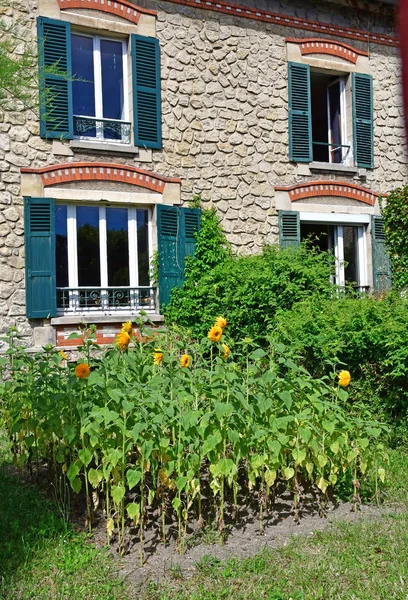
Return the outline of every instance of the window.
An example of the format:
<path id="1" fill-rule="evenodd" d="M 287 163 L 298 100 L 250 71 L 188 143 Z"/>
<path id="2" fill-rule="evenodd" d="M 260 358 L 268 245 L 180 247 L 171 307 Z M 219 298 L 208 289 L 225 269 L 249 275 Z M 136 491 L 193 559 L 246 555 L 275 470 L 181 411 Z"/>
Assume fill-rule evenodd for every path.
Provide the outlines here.
<path id="1" fill-rule="evenodd" d="M 55 239 L 57 308 L 62 312 L 108 311 L 120 309 L 154 309 L 153 291 L 149 280 L 151 211 L 147 208 L 103 207 L 70 204 L 64 205 L 57 204 L 55 208 Z"/>
<path id="2" fill-rule="evenodd" d="M 322 70 L 312 71 L 308 64 L 289 62 L 289 154 L 292 161 L 309 163 L 313 161 L 352 165 L 365 168 L 373 168 L 373 100 L 372 79 L 369 75 L 357 73 L 345 75 Z"/>
<path id="3" fill-rule="evenodd" d="M 94 139 L 125 143 L 131 143 L 131 124 L 128 120 L 129 114 L 127 103 L 128 94 L 127 89 L 127 43 L 121 40 L 71 33 L 72 72 L 75 76 L 72 84 L 73 106 L 73 135 L 82 139 Z"/>
<path id="4" fill-rule="evenodd" d="M 126 40 L 97 34 L 91 31 L 87 33 L 71 31 L 71 23 L 42 17 L 37 18 L 39 52 L 40 136 L 49 139 L 70 139 L 74 137 L 108 143 L 134 144 L 146 148 L 161 149 L 160 54 L 159 41 L 155 38 L 131 34 Z M 128 86 L 128 63 L 131 69 L 131 85 Z"/>

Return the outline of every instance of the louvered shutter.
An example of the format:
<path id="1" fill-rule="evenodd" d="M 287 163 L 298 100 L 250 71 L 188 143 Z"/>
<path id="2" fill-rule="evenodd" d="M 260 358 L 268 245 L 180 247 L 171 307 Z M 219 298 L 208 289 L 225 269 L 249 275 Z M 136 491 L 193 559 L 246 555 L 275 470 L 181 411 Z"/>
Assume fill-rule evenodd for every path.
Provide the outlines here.
<path id="1" fill-rule="evenodd" d="M 55 240 L 55 207 L 54 200 L 46 198 L 25 198 L 25 227 L 26 293 L 26 312 L 28 318 L 48 318 L 56 315 L 56 293 Z"/>
<path id="2" fill-rule="evenodd" d="M 44 138 L 72 139 L 73 135 L 71 61 L 71 40 L 70 23 L 42 17 L 38 17 L 37 22 L 39 58 L 39 72 L 40 136 Z M 57 74 L 50 74 L 54 70 Z"/>
<path id="3" fill-rule="evenodd" d="M 297 162 L 312 162 L 312 136 L 311 113 L 310 70 L 309 65 L 290 62 L 288 66 L 289 87 L 288 91 L 289 99 L 289 154 L 290 160 Z"/>
<path id="4" fill-rule="evenodd" d="M 159 265 L 159 297 L 161 309 L 168 304 L 173 286 L 182 287 L 184 280 L 185 257 L 194 254 L 196 243 L 195 233 L 199 230 L 201 211 L 197 209 L 192 209 L 169 206 L 158 205 L 157 212 L 158 245 Z"/>
<path id="5" fill-rule="evenodd" d="M 352 73 L 352 94 L 353 116 L 354 157 L 355 162 L 357 166 L 367 168 L 373 168 L 374 164 L 373 153 L 373 90 L 372 79 L 371 75 Z"/>
<path id="6" fill-rule="evenodd" d="M 161 120 L 160 66 L 160 49 L 158 39 L 132 34 L 131 38 L 132 50 L 133 100 L 133 114 L 135 138 L 135 145 L 156 149 L 160 149 L 162 145 Z"/>
<path id="7" fill-rule="evenodd" d="M 377 216 L 373 216 L 371 225 L 372 233 L 372 251 L 373 273 L 373 286 L 375 291 L 380 292 L 385 292 L 391 288 L 391 266 L 390 257 L 385 244 L 385 238 L 384 221 L 382 217 Z"/>
<path id="8" fill-rule="evenodd" d="M 279 211 L 279 237 L 280 247 L 283 248 L 292 246 L 297 248 L 300 244 L 300 221 L 298 212 L 290 211 Z"/>

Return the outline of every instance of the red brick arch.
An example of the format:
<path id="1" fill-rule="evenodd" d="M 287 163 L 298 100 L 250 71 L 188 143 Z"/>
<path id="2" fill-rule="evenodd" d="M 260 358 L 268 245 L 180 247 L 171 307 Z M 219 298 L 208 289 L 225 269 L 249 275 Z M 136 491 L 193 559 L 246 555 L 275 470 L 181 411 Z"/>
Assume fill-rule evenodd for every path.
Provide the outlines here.
<path id="1" fill-rule="evenodd" d="M 42 182 L 45 187 L 73 181 L 93 181 L 97 180 L 112 181 L 126 183 L 148 189 L 152 191 L 162 193 L 166 183 L 181 183 L 181 179 L 165 177 L 131 166 L 112 163 L 92 162 L 72 162 L 74 163 L 59 164 L 41 168 L 21 168 L 21 172 L 41 175 Z"/>
<path id="2" fill-rule="evenodd" d="M 311 198 L 317 198 L 321 196 L 341 197 L 356 200 L 374 206 L 376 201 L 381 194 L 377 193 L 358 185 L 344 182 L 338 182 L 322 180 L 311 182 L 301 183 L 290 186 L 275 186 L 275 191 L 288 191 L 291 202 Z"/>
<path id="3" fill-rule="evenodd" d="M 157 15 L 156 11 L 154 11 L 138 7 L 125 0 L 57 0 L 60 10 L 84 8 L 96 10 L 104 12 L 127 19 L 137 25 L 141 14 Z"/>
<path id="4" fill-rule="evenodd" d="M 302 55 L 317 54 L 321 54 L 339 57 L 349 62 L 356 64 L 358 56 L 369 56 L 369 53 L 355 48 L 352 46 L 343 42 L 322 38 L 305 38 L 303 39 L 287 38 L 286 42 L 294 43 L 298 44 Z"/>

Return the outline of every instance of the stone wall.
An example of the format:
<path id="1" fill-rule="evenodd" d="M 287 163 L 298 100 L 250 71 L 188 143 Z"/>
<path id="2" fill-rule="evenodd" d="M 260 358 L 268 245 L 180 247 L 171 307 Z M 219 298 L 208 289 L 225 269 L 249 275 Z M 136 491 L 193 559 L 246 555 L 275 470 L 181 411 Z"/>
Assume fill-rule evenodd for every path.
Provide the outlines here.
<path id="1" fill-rule="evenodd" d="M 277 218 L 274 199 L 274 186 L 320 178 L 305 176 L 288 158 L 288 110 L 286 36 L 306 37 L 313 34 L 180 6 L 172 3 L 142 0 L 139 5 L 158 11 L 156 30 L 161 48 L 163 151 L 153 151 L 151 161 L 145 162 L 108 154 L 102 156 L 83 151 L 70 151 L 67 142 L 59 154 L 53 154 L 53 142 L 39 139 L 37 114 L 15 103 L 0 107 L 0 333 L 15 324 L 28 339 L 33 327 L 25 318 L 23 200 L 20 194 L 20 167 L 39 167 L 60 162 L 101 160 L 132 164 L 162 175 L 182 178 L 182 201 L 187 202 L 194 193 L 201 193 L 204 203 L 216 207 L 224 229 L 238 253 L 258 252 L 264 242 L 276 242 L 278 237 Z M 357 182 L 383 193 L 407 182 L 407 173 L 397 50 L 386 46 L 372 45 L 368 48 L 355 41 L 355 46 L 369 51 L 374 82 L 375 138 L 375 169 L 367 173 L 366 180 Z M 32 0 L 10 0 L 10 8 L 2 9 L 6 23 L 15 23 L 21 38 L 17 51 L 35 48 L 36 1 Z M 321 2 L 290 3 L 264 1 L 267 9 L 324 19 L 330 18 L 342 25 L 351 11 L 343 6 L 334 8 Z M 378 17 L 360 12 L 353 13 L 351 25 L 372 27 L 376 31 L 380 30 Z M 343 179 L 338 175 L 330 175 L 334 179 Z M 390 33 L 388 23 L 383 30 Z"/>

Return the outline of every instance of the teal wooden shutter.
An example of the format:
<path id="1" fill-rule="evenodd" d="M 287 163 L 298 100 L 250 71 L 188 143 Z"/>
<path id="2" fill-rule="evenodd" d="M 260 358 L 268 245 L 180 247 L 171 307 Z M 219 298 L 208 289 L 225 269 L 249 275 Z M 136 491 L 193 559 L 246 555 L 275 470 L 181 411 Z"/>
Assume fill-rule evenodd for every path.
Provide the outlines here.
<path id="1" fill-rule="evenodd" d="M 201 211 L 197 209 L 192 209 L 170 206 L 158 205 L 157 212 L 158 245 L 159 265 L 159 296 L 161 308 L 169 303 L 172 287 L 182 287 L 184 280 L 185 257 L 194 254 L 196 243 L 195 233 L 199 230 Z"/>
<path id="2" fill-rule="evenodd" d="M 55 204 L 53 199 L 43 198 L 33 198 L 27 197 L 25 201 L 25 233 L 26 287 L 26 312 L 28 318 L 48 318 L 56 315 L 56 293 L 55 240 Z"/>
<path id="3" fill-rule="evenodd" d="M 372 251 L 373 273 L 373 287 L 376 292 L 385 292 L 391 288 L 391 266 L 390 257 L 386 247 L 385 240 L 384 219 L 379 216 L 373 216 L 371 225 L 372 235 Z"/>
<path id="4" fill-rule="evenodd" d="M 281 248 L 290 247 L 299 247 L 300 243 L 300 221 L 298 212 L 290 211 L 279 211 L 279 242 Z"/>
<path id="5" fill-rule="evenodd" d="M 311 100 L 310 85 L 310 66 L 304 64 L 289 62 L 288 69 L 289 87 L 288 91 L 289 99 L 289 159 L 296 162 L 311 162 L 313 157 L 312 144 Z"/>
<path id="6" fill-rule="evenodd" d="M 371 75 L 352 73 L 352 95 L 353 117 L 354 158 L 356 165 L 360 167 L 369 168 L 373 168 L 374 164 L 373 151 L 373 90 L 372 79 Z"/>
<path id="7" fill-rule="evenodd" d="M 72 95 L 71 64 L 71 40 L 70 23 L 42 17 L 37 17 L 39 60 L 40 128 L 40 136 L 46 138 L 73 139 Z"/>
<path id="8" fill-rule="evenodd" d="M 161 112 L 160 69 L 160 49 L 158 39 L 132 34 L 131 38 L 133 89 L 133 113 L 135 140 L 135 145 L 156 149 L 160 149 L 162 145 Z"/>

